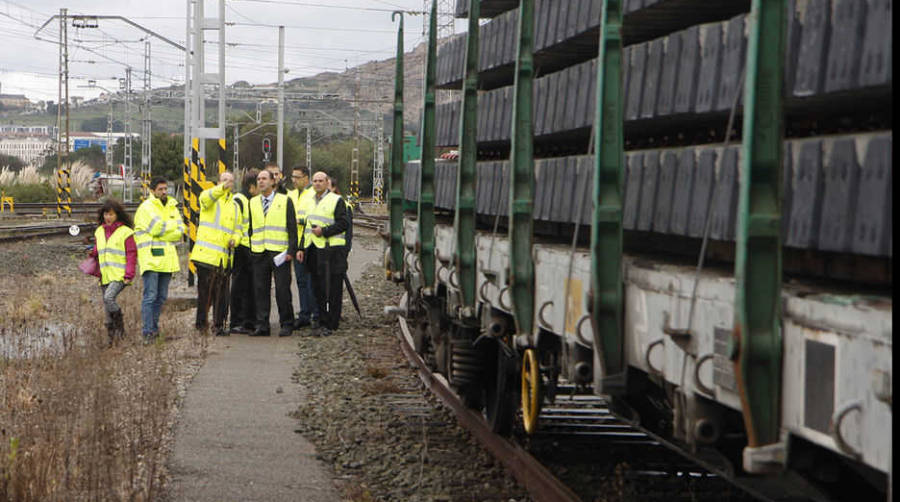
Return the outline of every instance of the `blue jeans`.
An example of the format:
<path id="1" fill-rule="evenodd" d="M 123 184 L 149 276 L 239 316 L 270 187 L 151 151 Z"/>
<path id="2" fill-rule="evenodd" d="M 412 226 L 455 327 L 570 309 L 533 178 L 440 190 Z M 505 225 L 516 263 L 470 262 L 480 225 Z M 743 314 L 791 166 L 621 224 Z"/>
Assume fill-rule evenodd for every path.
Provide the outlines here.
<path id="1" fill-rule="evenodd" d="M 294 270 L 298 287 L 300 306 L 300 311 L 296 318 L 308 321 L 319 318 L 319 314 L 318 307 L 313 290 L 310 274 L 306 269 L 306 264 L 294 261 Z"/>
<path id="2" fill-rule="evenodd" d="M 142 334 L 146 336 L 153 334 L 158 334 L 159 330 L 158 326 L 158 322 L 162 306 L 167 299 L 169 283 L 173 273 L 147 271 L 142 274 L 143 290 L 141 314 L 143 327 L 142 328 Z"/>

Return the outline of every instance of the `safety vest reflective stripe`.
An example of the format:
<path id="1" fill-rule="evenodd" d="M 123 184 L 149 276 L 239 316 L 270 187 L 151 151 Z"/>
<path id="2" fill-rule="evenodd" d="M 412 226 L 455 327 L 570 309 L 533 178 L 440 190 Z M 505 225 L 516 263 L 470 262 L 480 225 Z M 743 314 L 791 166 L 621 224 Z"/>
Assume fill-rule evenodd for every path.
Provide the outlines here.
<path id="1" fill-rule="evenodd" d="M 289 197 L 283 194 L 276 193 L 267 213 L 262 210 L 262 195 L 255 196 L 250 202 L 250 216 L 252 223 L 253 234 L 251 238 L 251 251 L 257 253 L 267 250 L 279 252 L 287 250 L 289 246 L 288 239 L 286 207 Z"/>
<path id="2" fill-rule="evenodd" d="M 227 249 L 217 244 L 212 243 L 205 240 L 197 240 L 194 246 L 200 246 L 205 247 L 224 254 L 228 253 Z"/>
<path id="3" fill-rule="evenodd" d="M 105 236 L 105 230 L 101 225 L 95 232 L 95 236 L 97 248 L 97 257 L 100 268 L 101 276 L 101 284 L 107 284 L 113 281 L 122 281 L 127 267 L 127 255 L 125 249 L 125 242 L 129 236 L 132 236 L 134 232 L 129 228 L 125 226 L 118 227 L 108 239 Z"/>
<path id="4" fill-rule="evenodd" d="M 315 205 L 311 212 L 307 217 L 307 222 L 316 222 L 320 228 L 327 228 L 335 223 L 334 212 L 337 204 L 342 198 L 336 194 L 329 192 L 322 197 Z M 321 236 L 316 236 L 313 232 L 309 223 L 304 230 L 304 248 L 313 245 L 321 249 L 327 246 L 341 246 L 345 244 L 344 232 L 329 237 Z"/>
<path id="5" fill-rule="evenodd" d="M 319 222 L 325 225 L 331 225 L 336 221 L 332 218 L 314 214 L 307 216 L 307 222 Z"/>

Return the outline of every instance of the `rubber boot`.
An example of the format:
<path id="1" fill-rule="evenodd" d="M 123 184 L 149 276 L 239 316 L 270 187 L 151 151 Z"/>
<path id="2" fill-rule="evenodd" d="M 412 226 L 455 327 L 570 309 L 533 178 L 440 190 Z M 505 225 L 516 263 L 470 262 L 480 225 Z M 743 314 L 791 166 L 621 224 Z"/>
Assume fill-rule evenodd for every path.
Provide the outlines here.
<path id="1" fill-rule="evenodd" d="M 124 338 L 124 323 L 123 314 L 121 310 L 116 312 L 111 313 L 112 323 L 112 329 L 110 334 L 111 338 L 115 338 L 116 340 L 120 340 Z"/>

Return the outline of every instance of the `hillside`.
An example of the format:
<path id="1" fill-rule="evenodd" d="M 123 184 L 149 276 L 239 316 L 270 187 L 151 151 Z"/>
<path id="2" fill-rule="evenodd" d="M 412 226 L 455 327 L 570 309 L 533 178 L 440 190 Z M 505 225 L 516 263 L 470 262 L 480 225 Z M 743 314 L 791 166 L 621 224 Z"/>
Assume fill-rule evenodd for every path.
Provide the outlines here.
<path id="1" fill-rule="evenodd" d="M 323 135 L 348 134 L 352 129 L 353 115 L 352 104 L 358 71 L 360 83 L 361 117 L 365 134 L 373 129 L 372 119 L 379 114 L 385 119 L 385 134 L 389 136 L 394 87 L 395 58 L 368 62 L 341 73 L 327 72 L 286 81 L 286 92 L 334 93 L 341 96 L 343 101 L 311 102 L 287 102 L 285 120 L 287 129 L 298 129 L 310 121 L 318 121 L 314 125 Z M 404 119 L 407 130 L 415 131 L 422 105 L 423 74 L 426 45 L 423 43 L 405 54 Z M 183 127 L 183 109 L 181 99 L 154 97 L 152 104 L 153 131 L 179 133 Z M 109 109 L 107 103 L 92 100 L 70 111 L 70 131 L 81 131 L 85 121 L 101 119 L 104 124 Z M 24 114 L 9 111 L 0 113 L 0 122 L 28 125 L 56 125 L 56 114 Z M 255 110 L 256 103 L 242 101 L 229 104 L 228 121 L 246 117 L 244 111 Z M 140 132 L 140 116 L 136 105 L 131 124 L 132 131 Z M 154 96 L 163 96 L 167 91 L 181 93 L 181 87 L 154 89 Z M 116 102 L 114 112 L 115 121 L 122 120 L 123 104 Z M 263 112 L 275 111 L 275 103 L 268 102 L 263 105 Z M 207 110 L 211 115 L 215 110 L 215 103 L 208 100 Z M 322 125 L 321 117 L 333 117 L 335 121 Z M 273 83 L 248 87 L 270 88 L 275 87 Z M 322 113 L 309 113 L 310 109 Z"/>

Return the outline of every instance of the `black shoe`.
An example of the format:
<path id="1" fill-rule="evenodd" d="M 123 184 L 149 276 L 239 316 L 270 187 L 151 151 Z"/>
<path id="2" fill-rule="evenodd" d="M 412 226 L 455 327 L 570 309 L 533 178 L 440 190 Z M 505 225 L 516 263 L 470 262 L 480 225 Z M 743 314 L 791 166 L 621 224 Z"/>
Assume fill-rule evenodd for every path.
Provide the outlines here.
<path id="1" fill-rule="evenodd" d="M 227 331 L 222 327 L 217 327 L 215 330 L 215 336 L 220 337 L 229 336 L 230 333 Z"/>
<path id="2" fill-rule="evenodd" d="M 293 329 L 298 330 L 302 328 L 310 326 L 311 324 L 309 320 L 300 318 L 296 318 L 298 319 L 295 319 L 293 325 Z"/>
<path id="3" fill-rule="evenodd" d="M 322 327 L 319 332 L 319 336 L 324 337 L 330 336 L 334 333 L 333 332 L 332 330 L 326 327 Z"/>
<path id="4" fill-rule="evenodd" d="M 268 330 L 260 328 L 256 328 L 249 336 L 260 336 L 258 337 L 265 336 L 270 336 L 270 334 Z"/>
<path id="5" fill-rule="evenodd" d="M 249 334 L 254 330 L 246 328 L 242 326 L 232 326 L 229 331 L 230 333 L 241 334 Z"/>
<path id="6" fill-rule="evenodd" d="M 278 336 L 280 337 L 291 336 L 292 332 L 292 328 L 291 325 L 287 325 L 280 328 Z"/>

